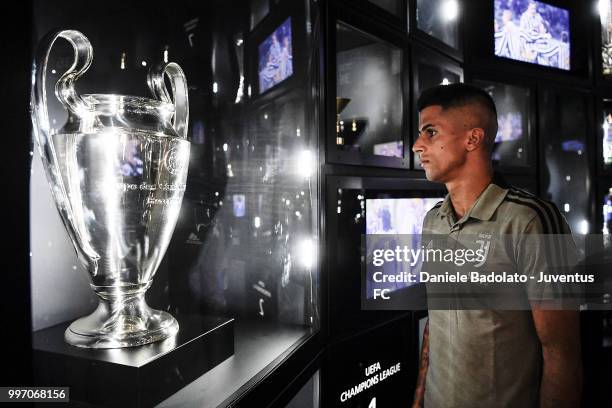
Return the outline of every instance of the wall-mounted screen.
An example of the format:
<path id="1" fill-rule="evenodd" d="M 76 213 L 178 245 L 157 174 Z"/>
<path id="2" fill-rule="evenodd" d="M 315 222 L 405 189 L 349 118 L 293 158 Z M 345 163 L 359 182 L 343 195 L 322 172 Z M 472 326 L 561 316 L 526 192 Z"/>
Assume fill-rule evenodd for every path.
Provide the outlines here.
<path id="1" fill-rule="evenodd" d="M 436 203 L 440 202 L 441 198 L 379 198 L 375 199 L 366 199 L 366 234 L 420 234 L 422 231 L 422 224 L 426 214 Z"/>
<path id="2" fill-rule="evenodd" d="M 337 334 L 347 334 L 392 317 L 395 313 L 388 310 L 383 314 L 372 312 L 381 305 L 378 299 L 373 298 L 373 290 L 381 288 L 381 283 L 375 282 L 372 275 L 367 276 L 368 266 L 373 264 L 365 259 L 368 246 L 384 245 L 396 237 L 405 241 L 408 237 L 420 238 L 424 216 L 431 207 L 443 199 L 445 192 L 443 185 L 431 183 L 423 179 L 411 180 L 404 178 L 360 178 L 331 176 L 327 185 L 329 228 L 331 235 L 329 253 L 334 272 L 330 278 L 330 301 L 329 305 L 331 330 Z M 385 289 L 391 290 L 399 297 L 399 291 L 405 290 L 410 291 L 419 289 L 413 286 L 401 286 L 402 282 L 386 283 L 390 284 Z M 389 269 L 376 269 L 392 276 L 393 265 L 388 264 Z"/>
<path id="3" fill-rule="evenodd" d="M 612 75 L 612 3 L 608 0 L 599 0 L 598 3 L 601 25 L 601 36 L 602 44 L 601 42 L 602 64 L 602 71 L 603 75 Z"/>
<path id="4" fill-rule="evenodd" d="M 382 156 L 395 157 L 403 157 L 403 141 L 398 141 L 396 142 L 392 142 L 376 144 L 373 147 L 374 155 Z"/>
<path id="5" fill-rule="evenodd" d="M 233 198 L 233 210 L 234 216 L 240 218 L 240 217 L 244 217 L 246 212 L 246 202 L 245 195 L 243 194 L 234 194 L 232 198 Z"/>
<path id="6" fill-rule="evenodd" d="M 259 88 L 261 94 L 285 80 L 293 74 L 293 54 L 292 43 L 291 18 L 287 18 L 284 22 L 269 35 L 258 47 L 258 66 Z"/>
<path id="7" fill-rule="evenodd" d="M 414 250 L 420 248 L 423 221 L 427 213 L 436 203 L 441 202 L 440 198 L 414 197 L 416 198 L 384 198 L 366 199 L 366 246 L 368 254 L 372 253 L 374 247 L 380 249 L 392 249 L 401 243 L 405 244 L 409 243 Z M 414 264 L 407 261 L 388 263 L 376 269 L 386 275 L 394 275 L 405 272 L 411 273 L 420 270 L 421 262 Z M 367 272 L 366 291 L 366 298 L 373 299 L 375 289 L 399 290 L 415 283 L 396 282 L 393 288 L 390 288 L 389 283 L 382 284 L 373 280 L 371 275 Z M 384 237 L 376 237 L 373 242 L 368 242 L 372 235 L 384 235 Z"/>
<path id="8" fill-rule="evenodd" d="M 570 70 L 570 18 L 568 10 L 535 0 L 494 0 L 494 28 L 495 56 L 566 70 Z"/>

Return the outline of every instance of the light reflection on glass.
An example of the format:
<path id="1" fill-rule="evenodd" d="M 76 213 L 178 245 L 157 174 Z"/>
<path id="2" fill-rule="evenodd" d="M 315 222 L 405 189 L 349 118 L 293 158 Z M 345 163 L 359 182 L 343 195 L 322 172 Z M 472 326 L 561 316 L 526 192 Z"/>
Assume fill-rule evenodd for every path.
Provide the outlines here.
<path id="1" fill-rule="evenodd" d="M 314 169 L 314 158 L 312 154 L 309 150 L 304 150 L 300 152 L 298 160 L 297 159 L 298 172 L 302 177 L 306 178 L 310 177 Z"/>
<path id="2" fill-rule="evenodd" d="M 589 230 L 589 222 L 586 220 L 582 220 L 580 224 L 580 233 L 585 235 L 588 234 Z"/>
<path id="3" fill-rule="evenodd" d="M 420 30 L 452 47 L 457 48 L 459 38 L 458 27 L 459 5 L 457 0 L 417 0 L 417 25 Z"/>
<path id="4" fill-rule="evenodd" d="M 441 10 L 440 10 L 443 17 L 446 21 L 451 21 L 455 20 L 458 16 L 459 12 L 459 5 L 457 0 L 446 0 L 442 5 Z"/>
<path id="5" fill-rule="evenodd" d="M 298 258 L 303 266 L 307 269 L 311 269 L 316 261 L 316 252 L 314 244 L 312 238 L 305 238 L 299 243 L 298 248 Z"/>

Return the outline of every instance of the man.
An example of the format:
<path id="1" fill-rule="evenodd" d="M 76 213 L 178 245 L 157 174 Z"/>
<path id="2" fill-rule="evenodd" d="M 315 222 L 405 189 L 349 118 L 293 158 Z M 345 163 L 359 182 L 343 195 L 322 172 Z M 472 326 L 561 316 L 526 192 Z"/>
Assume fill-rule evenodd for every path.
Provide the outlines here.
<path id="1" fill-rule="evenodd" d="M 582 378 L 579 333 L 579 316 L 577 310 L 552 310 L 533 300 L 530 310 L 430 310 L 424 334 L 414 407 L 579 407 Z M 412 149 L 418 154 L 428 180 L 444 183 L 448 191 L 447 197 L 426 214 L 423 226 L 423 234 L 474 234 L 482 230 L 495 234 L 519 237 L 536 236 L 531 234 L 561 234 L 570 232 L 567 224 L 554 204 L 539 199 L 529 194 L 494 181 L 491 156 L 497 129 L 496 108 L 490 96 L 481 89 L 464 84 L 451 84 L 426 90 L 419 99 L 419 136 Z M 517 248 L 517 262 L 525 269 L 541 270 L 547 261 L 535 244 Z M 497 248 L 490 256 L 497 260 L 503 249 Z"/>
<path id="2" fill-rule="evenodd" d="M 502 13 L 502 25 L 501 29 L 495 31 L 495 55 L 520 60 L 526 60 L 527 58 L 525 54 L 524 45 L 526 41 L 520 28 L 514 23 L 512 11 L 509 9 L 505 9 Z M 497 19 L 495 23 L 497 27 Z"/>
<path id="3" fill-rule="evenodd" d="M 564 42 L 553 38 L 547 27 L 547 24 L 537 9 L 536 1 L 530 1 L 526 9 L 520 18 L 520 28 L 525 38 L 527 38 L 526 49 L 527 61 L 534 62 L 543 65 L 557 66 L 558 68 L 569 69 L 569 46 Z"/>
<path id="4" fill-rule="evenodd" d="M 544 20 L 537 10 L 537 5 L 535 1 L 529 1 L 527 8 L 522 14 L 520 18 L 520 27 L 526 32 L 531 35 L 537 36 L 543 32 L 544 26 Z"/>

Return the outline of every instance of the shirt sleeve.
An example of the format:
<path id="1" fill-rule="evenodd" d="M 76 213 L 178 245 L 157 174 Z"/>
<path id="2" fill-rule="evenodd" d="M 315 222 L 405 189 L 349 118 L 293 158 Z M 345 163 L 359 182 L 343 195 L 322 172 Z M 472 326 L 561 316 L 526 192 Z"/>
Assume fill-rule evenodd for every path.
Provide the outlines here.
<path id="1" fill-rule="evenodd" d="M 579 305 L 582 292 L 580 275 L 577 271 L 578 252 L 568 224 L 564 217 L 558 211 L 548 220 L 536 215 L 530 220 L 519 237 L 516 249 L 516 256 L 518 272 L 527 276 L 526 290 L 529 301 L 549 308 L 575 308 Z"/>

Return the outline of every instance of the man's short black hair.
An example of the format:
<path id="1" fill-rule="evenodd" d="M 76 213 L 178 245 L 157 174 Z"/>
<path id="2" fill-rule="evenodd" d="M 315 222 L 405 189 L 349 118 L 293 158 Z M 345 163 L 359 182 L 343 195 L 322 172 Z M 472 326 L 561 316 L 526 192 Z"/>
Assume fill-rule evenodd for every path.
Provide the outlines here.
<path id="1" fill-rule="evenodd" d="M 495 138 L 498 130 L 497 115 L 497 111 L 493 99 L 487 92 L 480 88 L 470 85 L 462 83 L 455 83 L 447 85 L 439 85 L 428 89 L 422 92 L 417 102 L 417 107 L 419 112 L 428 107 L 433 106 L 440 106 L 444 110 L 455 108 L 460 108 L 471 105 L 478 105 L 487 112 L 486 117 L 480 117 L 484 121 L 479 124 L 484 127 L 486 138 L 486 147 L 488 152 L 492 153 Z"/>
<path id="2" fill-rule="evenodd" d="M 446 85 L 439 85 L 428 89 L 422 92 L 417 102 L 418 112 L 427 107 L 437 105 L 441 106 L 443 110 L 451 108 L 458 108 L 473 104 L 479 104 L 488 109 L 497 117 L 497 111 L 493 100 L 489 94 L 480 88 L 470 85 L 462 83 L 454 83 Z"/>

